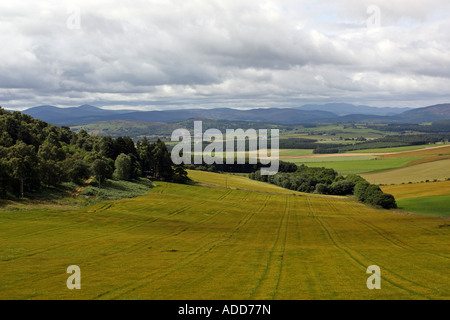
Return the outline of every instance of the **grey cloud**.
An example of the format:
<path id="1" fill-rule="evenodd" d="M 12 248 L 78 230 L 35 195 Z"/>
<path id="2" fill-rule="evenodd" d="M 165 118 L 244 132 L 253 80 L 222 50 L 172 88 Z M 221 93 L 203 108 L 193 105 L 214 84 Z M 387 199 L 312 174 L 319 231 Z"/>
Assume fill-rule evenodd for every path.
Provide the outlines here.
<path id="1" fill-rule="evenodd" d="M 321 1 L 162 1 L 136 1 L 126 6 L 118 1 L 79 1 L 81 30 L 69 30 L 65 24 L 69 14 L 66 6 L 56 1 L 37 2 L 27 1 L 0 7 L 0 40 L 8 50 L 0 50 L 0 105 L 13 107 L 30 106 L 42 103 L 68 105 L 95 101 L 105 106 L 123 105 L 154 106 L 286 106 L 304 103 L 346 99 L 365 104 L 374 101 L 379 105 L 396 105 L 416 99 L 418 91 L 422 100 L 449 99 L 441 90 L 450 84 L 450 24 L 435 11 L 436 7 L 449 8 L 448 1 L 434 0 L 426 3 L 416 0 L 407 3 L 396 0 L 359 1 L 345 0 Z M 365 25 L 368 4 L 380 5 L 384 26 L 375 30 L 368 30 Z M 409 19 L 414 23 L 405 23 Z"/>

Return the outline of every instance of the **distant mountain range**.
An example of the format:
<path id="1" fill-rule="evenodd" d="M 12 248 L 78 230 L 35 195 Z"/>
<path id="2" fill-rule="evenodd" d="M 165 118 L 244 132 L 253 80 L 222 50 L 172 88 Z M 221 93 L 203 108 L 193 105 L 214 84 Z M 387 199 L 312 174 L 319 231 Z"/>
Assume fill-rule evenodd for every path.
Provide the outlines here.
<path id="1" fill-rule="evenodd" d="M 217 120 L 264 122 L 278 124 L 293 124 L 329 122 L 335 123 L 351 122 L 386 123 L 417 123 L 430 122 L 438 120 L 450 119 L 450 104 L 444 104 L 415 109 L 407 108 L 380 108 L 365 106 L 357 106 L 349 104 L 327 104 L 325 105 L 306 105 L 296 108 L 277 108 L 242 110 L 228 108 L 206 109 L 189 109 L 158 111 L 112 110 L 103 109 L 89 105 L 83 105 L 78 107 L 62 108 L 47 105 L 34 107 L 22 112 L 52 124 L 70 126 L 87 124 L 99 121 L 121 120 L 147 122 L 177 122 L 195 118 Z"/>
<path id="2" fill-rule="evenodd" d="M 332 103 L 328 104 L 321 105 L 313 104 L 308 104 L 297 108 L 301 110 L 321 111 L 325 111 L 335 113 L 336 115 L 343 116 L 355 114 L 373 115 L 380 116 L 389 116 L 398 114 L 402 113 L 406 111 L 412 110 L 412 108 L 404 108 L 382 107 L 373 107 L 362 105 L 357 105 L 342 103 Z"/>

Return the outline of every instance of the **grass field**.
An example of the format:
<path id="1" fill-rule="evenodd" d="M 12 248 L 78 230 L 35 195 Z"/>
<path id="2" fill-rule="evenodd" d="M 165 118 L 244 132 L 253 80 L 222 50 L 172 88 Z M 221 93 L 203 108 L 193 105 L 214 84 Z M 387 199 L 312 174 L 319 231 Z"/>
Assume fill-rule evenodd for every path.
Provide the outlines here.
<path id="1" fill-rule="evenodd" d="M 416 213 L 444 216 L 450 216 L 450 181 L 444 181 L 440 182 L 435 182 L 411 184 L 388 186 L 381 187 L 383 191 L 394 195 L 397 201 L 399 208 L 406 211 Z"/>
<path id="2" fill-rule="evenodd" d="M 229 184 L 261 191 L 240 190 L 221 187 L 189 186 L 158 182 L 148 195 L 139 198 L 104 202 L 77 210 L 47 210 L 10 211 L 6 208 L 0 209 L 0 299 L 450 299 L 450 277 L 447 270 L 450 257 L 450 228 L 447 222 L 433 217 L 401 215 L 382 210 L 375 210 L 351 200 L 276 193 L 274 188 L 262 183 L 245 182 L 243 177 L 229 176 Z M 367 267 L 376 264 L 381 268 L 382 290 L 367 290 Z M 68 265 L 78 265 L 81 270 L 81 290 L 67 290 L 66 285 Z M 198 177 L 191 171 L 193 179 L 216 184 L 224 178 L 218 174 L 202 172 Z"/>
<path id="3" fill-rule="evenodd" d="M 341 156 L 337 155 L 335 156 L 325 156 L 317 157 L 301 158 L 287 159 L 286 161 L 297 163 L 312 163 L 329 162 L 354 161 L 371 160 L 376 158 L 376 156 L 366 156 L 362 155 L 348 156 Z"/>
<path id="4" fill-rule="evenodd" d="M 439 216 L 450 216 L 450 195 L 443 195 L 439 196 L 433 196 L 412 198 L 402 199 L 397 201 L 398 207 L 403 210 L 410 212 L 430 215 Z"/>
<path id="5" fill-rule="evenodd" d="M 450 178 L 450 159 L 443 160 L 425 163 L 407 167 L 375 173 L 370 173 L 361 175 L 368 181 L 375 184 L 399 184 L 411 182 L 420 182 L 428 180 L 432 181 L 436 179 L 443 180 Z M 394 159 L 385 159 L 389 161 Z"/>
<path id="6" fill-rule="evenodd" d="M 313 153 L 313 149 L 280 149 L 279 152 L 280 157 L 289 156 L 297 156 L 312 155 Z"/>

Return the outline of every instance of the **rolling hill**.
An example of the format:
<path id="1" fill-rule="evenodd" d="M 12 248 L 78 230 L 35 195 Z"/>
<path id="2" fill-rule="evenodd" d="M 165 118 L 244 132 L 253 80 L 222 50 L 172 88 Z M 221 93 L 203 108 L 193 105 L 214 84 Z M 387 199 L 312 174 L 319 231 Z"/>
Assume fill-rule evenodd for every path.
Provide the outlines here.
<path id="1" fill-rule="evenodd" d="M 412 110 L 412 108 L 375 107 L 373 107 L 362 105 L 356 105 L 344 103 L 331 103 L 322 105 L 314 104 L 310 104 L 299 107 L 297 109 L 306 110 L 317 110 L 331 112 L 336 114 L 340 116 L 353 115 L 362 115 L 385 116 L 389 116 L 396 115 L 409 110 Z"/>
<path id="2" fill-rule="evenodd" d="M 59 125 L 78 125 L 101 121 L 121 120 L 147 122 L 178 122 L 193 118 L 203 118 L 216 120 L 267 122 L 281 124 L 308 123 L 310 122 L 331 121 L 338 116 L 334 113 L 323 111 L 308 111 L 295 109 L 279 108 L 240 110 L 228 108 L 208 109 L 188 109 L 178 110 L 156 111 L 107 110 L 91 106 L 84 105 L 77 108 L 59 108 L 52 106 L 41 106 L 28 109 L 22 112 L 44 121 Z"/>
<path id="3" fill-rule="evenodd" d="M 46 105 L 30 108 L 22 112 L 40 120 L 58 125 L 69 125 L 79 123 L 87 123 L 99 121 L 99 119 L 118 116 L 118 115 L 128 113 L 130 110 L 108 110 L 85 104 L 78 107 L 60 108 L 54 106 Z"/>
<path id="4" fill-rule="evenodd" d="M 182 121 L 193 118 L 204 118 L 214 120 L 265 122 L 279 124 L 296 124 L 326 122 L 330 123 L 337 122 L 402 123 L 414 123 L 429 122 L 446 119 L 450 119 L 450 104 L 445 104 L 410 110 L 406 108 L 378 108 L 363 106 L 357 106 L 345 104 L 330 104 L 326 105 L 307 105 L 297 108 L 274 108 L 243 110 L 228 108 L 204 109 L 190 109 L 155 111 L 115 110 L 102 109 L 89 105 L 84 105 L 74 108 L 59 108 L 47 105 L 30 108 L 22 112 L 45 121 L 60 125 L 79 125 L 102 121 L 121 120 L 147 122 L 173 122 Z M 407 111 L 398 113 L 406 109 Z"/>
<path id="5" fill-rule="evenodd" d="M 204 172 L 192 178 L 201 183 L 206 182 L 210 185 L 182 185 L 160 182 L 146 195 L 138 198 L 104 202 L 78 210 L 42 209 L 8 211 L 8 208 L 0 208 L 0 269 L 0 299 L 30 299 L 158 300 L 225 299 L 236 300 L 363 299 L 449 299 L 450 295 L 448 269 L 450 230 L 444 220 L 431 217 L 402 215 L 383 210 L 376 210 L 348 199 L 288 194 L 265 184 L 228 176 L 229 189 L 222 186 L 224 175 Z M 67 290 L 67 267 L 74 264 L 80 267 L 82 275 L 81 290 Z M 382 290 L 368 290 L 366 283 L 368 278 L 367 267 L 375 264 L 381 268 Z"/>
<path id="6" fill-rule="evenodd" d="M 430 106 L 428 107 L 415 109 L 407 111 L 399 115 L 401 120 L 405 122 L 410 123 L 430 122 L 447 119 L 450 119 L 450 104 L 440 104 L 438 105 Z"/>

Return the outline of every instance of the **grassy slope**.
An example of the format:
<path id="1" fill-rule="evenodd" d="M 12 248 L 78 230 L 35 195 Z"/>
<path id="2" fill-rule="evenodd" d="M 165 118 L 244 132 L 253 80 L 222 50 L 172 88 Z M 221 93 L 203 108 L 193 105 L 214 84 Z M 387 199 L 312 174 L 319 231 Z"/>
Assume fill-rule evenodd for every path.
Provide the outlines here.
<path id="1" fill-rule="evenodd" d="M 284 194 L 301 194 L 301 193 L 290 190 L 271 184 L 249 179 L 245 176 L 241 175 L 221 174 L 206 172 L 204 171 L 188 170 L 189 177 L 196 182 L 207 185 L 212 186 L 226 187 L 232 189 L 250 190 L 254 191 L 263 192 L 268 192 Z"/>
<path id="2" fill-rule="evenodd" d="M 187 186 L 159 182 L 149 194 L 139 198 L 100 203 L 88 208 L 72 210 L 0 212 L 0 269 L 0 298 L 5 299 L 359 299 L 450 299 L 450 279 L 447 268 L 450 257 L 450 228 L 444 226 L 444 221 L 435 218 L 399 215 L 385 211 L 372 209 L 352 201 L 201 186 Z M 66 268 L 73 263 L 81 267 L 82 290 L 68 290 L 65 284 L 67 279 Z M 366 268 L 373 264 L 380 266 L 382 271 L 382 290 L 368 290 Z M 230 183 L 250 188 L 240 177 L 230 176 Z M 203 173 L 202 179 L 217 180 L 222 178 L 212 173 Z M 257 189 L 265 184 L 249 183 Z"/>

